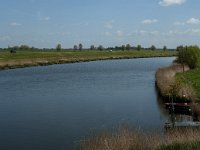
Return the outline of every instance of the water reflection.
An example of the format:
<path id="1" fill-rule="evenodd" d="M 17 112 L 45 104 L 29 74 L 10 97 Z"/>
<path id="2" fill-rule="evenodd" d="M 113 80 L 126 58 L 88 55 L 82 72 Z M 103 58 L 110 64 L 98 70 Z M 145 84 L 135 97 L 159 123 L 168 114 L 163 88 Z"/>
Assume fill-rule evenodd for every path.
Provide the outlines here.
<path id="1" fill-rule="evenodd" d="M 175 128 L 180 128 L 184 127 L 188 128 L 200 127 L 200 122 L 199 117 L 196 112 L 192 109 L 192 103 L 184 102 L 186 101 L 179 102 L 173 99 L 174 98 L 170 98 L 167 100 L 163 100 L 161 96 L 158 94 L 157 96 L 158 104 L 160 108 L 160 111 L 167 119 L 164 125 L 165 130 L 166 129 Z"/>

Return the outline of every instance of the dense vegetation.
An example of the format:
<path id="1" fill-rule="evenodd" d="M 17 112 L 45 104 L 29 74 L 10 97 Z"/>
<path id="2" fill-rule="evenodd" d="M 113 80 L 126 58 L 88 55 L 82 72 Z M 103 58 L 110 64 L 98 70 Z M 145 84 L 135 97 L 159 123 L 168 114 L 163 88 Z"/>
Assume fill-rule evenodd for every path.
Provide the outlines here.
<path id="1" fill-rule="evenodd" d="M 9 45 L 8 48 L 0 48 L 0 51 L 5 50 L 7 50 L 11 52 L 22 51 L 26 50 L 27 51 L 58 51 L 73 50 L 77 51 L 78 49 L 79 51 L 91 49 L 89 50 L 101 50 L 99 51 L 107 50 L 111 50 L 115 51 L 120 50 L 124 51 L 127 50 L 127 51 L 132 50 L 139 50 L 137 51 L 144 50 L 165 50 L 163 51 L 170 50 L 175 50 L 173 49 L 168 49 L 167 46 L 163 46 L 163 48 L 156 48 L 155 44 L 149 47 L 146 47 L 146 48 L 141 45 L 133 46 L 129 44 L 125 44 L 120 46 L 109 47 L 105 47 L 102 45 L 97 46 L 93 45 L 90 46 L 90 48 L 85 48 L 83 44 L 82 43 L 76 44 L 75 44 L 73 48 L 63 48 L 61 44 L 60 43 L 56 45 L 55 48 L 38 48 L 31 46 L 26 45 L 14 46 L 11 47 Z"/>
<path id="2" fill-rule="evenodd" d="M 181 46 L 177 47 L 178 54 L 177 61 L 178 62 L 182 64 L 186 64 L 187 65 L 192 69 L 199 67 L 200 63 L 199 64 L 200 60 L 200 50 L 198 46 L 191 46 L 187 47 L 189 46 L 182 47 L 184 46 Z"/>
<path id="3" fill-rule="evenodd" d="M 159 69 L 156 74 L 156 79 L 158 88 L 160 92 L 163 97 L 167 97 L 171 96 L 176 97 L 177 100 L 185 100 L 185 98 L 191 101 L 198 102 L 199 102 L 200 94 L 200 70 L 199 72 L 200 66 L 200 50 L 198 46 L 188 46 L 182 47 L 184 46 L 178 46 L 177 49 L 178 53 L 176 62 L 178 62 L 178 64 L 173 64 L 172 66 L 165 68 Z"/>
<path id="4" fill-rule="evenodd" d="M 192 70 L 186 72 L 180 73 L 179 72 L 176 76 L 176 80 L 181 84 L 184 86 L 191 86 L 196 94 L 195 102 L 200 102 L 200 50 L 198 46 L 180 47 L 182 46 L 178 47 L 178 56 L 177 60 L 179 63 L 188 65 Z"/>

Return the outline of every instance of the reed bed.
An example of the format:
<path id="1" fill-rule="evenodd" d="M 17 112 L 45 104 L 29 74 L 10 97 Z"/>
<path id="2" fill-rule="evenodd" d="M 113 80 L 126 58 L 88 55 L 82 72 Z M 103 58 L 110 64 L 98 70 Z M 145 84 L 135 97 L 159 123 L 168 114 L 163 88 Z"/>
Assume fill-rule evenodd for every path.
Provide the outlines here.
<path id="1" fill-rule="evenodd" d="M 185 127 L 183 131 L 183 129 L 176 129 L 166 130 L 164 134 L 163 135 L 156 133 L 145 133 L 140 131 L 124 129 L 120 129 L 117 133 L 104 132 L 98 135 L 94 135 L 89 138 L 82 141 L 81 140 L 80 149 L 83 150 L 161 150 L 166 149 L 166 150 L 184 146 L 185 149 L 190 149 L 191 147 L 195 147 L 199 149 L 200 149 L 200 130 L 198 129 L 185 129 Z"/>
<path id="2" fill-rule="evenodd" d="M 189 99 L 190 100 L 195 99 L 196 95 L 193 89 L 190 84 L 183 83 L 180 79 L 176 78 L 176 74 L 181 73 L 183 73 L 183 66 L 179 64 L 172 64 L 171 66 L 164 68 L 158 69 L 158 71 L 156 73 L 156 84 L 161 95 L 166 98 L 170 96 L 175 96 L 181 98 Z M 188 66 L 185 65 L 184 67 L 184 71 L 186 72 L 190 70 Z"/>

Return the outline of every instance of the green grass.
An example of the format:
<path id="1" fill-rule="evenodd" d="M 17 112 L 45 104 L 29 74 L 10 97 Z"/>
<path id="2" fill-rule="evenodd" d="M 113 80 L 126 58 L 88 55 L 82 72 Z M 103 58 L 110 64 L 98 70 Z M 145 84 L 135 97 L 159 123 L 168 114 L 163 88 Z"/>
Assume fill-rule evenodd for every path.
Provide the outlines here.
<path id="1" fill-rule="evenodd" d="M 191 85 L 195 91 L 198 97 L 199 100 L 200 96 L 200 68 L 193 70 L 183 73 L 180 73 L 176 75 L 176 79 L 177 77 L 182 83 Z"/>
<path id="2" fill-rule="evenodd" d="M 183 143 L 185 144 L 176 143 L 169 145 L 165 145 L 161 146 L 156 150 L 199 150 L 200 148 L 200 142 L 194 142 L 192 143 Z"/>
<path id="3" fill-rule="evenodd" d="M 27 59 L 59 59 L 63 58 L 70 59 L 90 59 L 101 58 L 124 57 L 147 57 L 166 56 L 172 56 L 176 54 L 176 52 L 172 51 L 165 51 L 167 52 L 161 51 L 147 51 L 141 50 L 143 51 L 115 51 L 111 52 L 107 51 L 72 51 L 66 52 L 68 51 L 60 52 L 54 52 L 56 51 L 51 52 L 37 51 L 38 52 L 28 51 L 18 51 L 17 53 L 13 54 L 12 54 L 8 52 L 0 52 L 0 61 L 20 60 Z"/>

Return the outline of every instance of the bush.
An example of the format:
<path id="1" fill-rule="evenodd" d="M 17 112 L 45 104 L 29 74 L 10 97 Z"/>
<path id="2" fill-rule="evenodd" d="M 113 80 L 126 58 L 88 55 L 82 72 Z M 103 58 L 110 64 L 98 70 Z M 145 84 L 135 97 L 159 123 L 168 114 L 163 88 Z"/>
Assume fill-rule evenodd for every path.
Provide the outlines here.
<path id="1" fill-rule="evenodd" d="M 199 47 L 197 46 L 188 46 L 190 47 L 185 46 L 187 47 L 182 47 L 178 49 L 178 59 L 177 61 L 182 64 L 186 64 L 187 65 L 192 69 L 199 67 L 200 51 Z"/>

